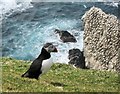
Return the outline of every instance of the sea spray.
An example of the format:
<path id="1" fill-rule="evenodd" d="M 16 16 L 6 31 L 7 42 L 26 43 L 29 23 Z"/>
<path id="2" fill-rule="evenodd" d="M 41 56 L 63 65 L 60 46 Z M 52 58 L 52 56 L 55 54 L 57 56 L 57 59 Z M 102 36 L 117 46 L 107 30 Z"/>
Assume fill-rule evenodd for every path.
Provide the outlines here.
<path id="1" fill-rule="evenodd" d="M 90 9 L 89 8 L 93 6 L 93 5 L 96 6 L 103 8 L 106 12 L 111 13 L 117 14 L 117 11 L 110 11 L 111 9 L 115 10 L 116 8 L 113 7 L 108 5 L 104 5 L 104 3 L 91 3 L 81 2 L 73 3 L 67 2 L 69 3 L 65 3 L 45 2 L 47 3 L 42 3 L 38 6 L 31 5 L 34 7 L 24 8 L 26 9 L 23 8 L 24 11 L 18 11 L 16 14 L 16 9 L 10 13 L 12 14 L 8 16 L 7 16 L 5 20 L 3 17 L 2 30 L 2 56 L 7 56 L 12 57 L 17 59 L 30 60 L 34 60 L 40 53 L 42 46 L 47 42 L 52 42 L 56 44 L 59 52 L 55 54 L 52 54 L 53 58 L 54 58 L 54 62 L 67 63 L 68 61 L 68 53 L 69 49 L 75 48 L 79 48 L 81 51 L 83 48 L 83 30 L 81 18 L 86 11 Z M 54 32 L 55 29 L 66 30 L 73 34 L 77 40 L 77 42 L 75 43 L 63 43 L 60 39 Z M 18 5 L 21 3 L 17 3 Z M 85 5 L 86 7 L 83 6 Z M 109 11 L 108 9 L 109 7 Z"/>

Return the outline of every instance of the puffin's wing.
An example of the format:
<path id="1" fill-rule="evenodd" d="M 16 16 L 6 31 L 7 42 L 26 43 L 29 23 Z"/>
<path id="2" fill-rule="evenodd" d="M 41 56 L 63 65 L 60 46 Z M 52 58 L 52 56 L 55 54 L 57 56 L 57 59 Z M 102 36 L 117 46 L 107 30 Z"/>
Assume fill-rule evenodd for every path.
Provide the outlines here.
<path id="1" fill-rule="evenodd" d="M 35 60 L 34 60 L 29 69 L 29 71 L 36 71 L 40 69 L 42 65 L 42 61 L 41 61 L 37 59 Z"/>
<path id="2" fill-rule="evenodd" d="M 33 63 L 30 65 L 30 67 L 27 72 L 22 75 L 22 77 L 31 77 L 34 78 L 35 75 L 39 75 L 41 73 L 41 70 L 40 70 L 42 65 L 42 61 L 38 60 L 37 59 L 33 61 Z M 32 76 L 33 76 L 33 77 Z"/>

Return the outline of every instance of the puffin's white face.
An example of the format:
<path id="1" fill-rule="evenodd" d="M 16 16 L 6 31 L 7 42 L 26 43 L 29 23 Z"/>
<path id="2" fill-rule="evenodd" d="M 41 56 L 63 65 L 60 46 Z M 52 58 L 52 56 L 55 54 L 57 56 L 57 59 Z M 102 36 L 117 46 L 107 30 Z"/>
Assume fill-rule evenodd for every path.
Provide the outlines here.
<path id="1" fill-rule="evenodd" d="M 57 52 L 57 48 L 51 43 L 47 43 L 44 45 L 44 49 L 48 52 L 50 53 L 51 52 Z"/>

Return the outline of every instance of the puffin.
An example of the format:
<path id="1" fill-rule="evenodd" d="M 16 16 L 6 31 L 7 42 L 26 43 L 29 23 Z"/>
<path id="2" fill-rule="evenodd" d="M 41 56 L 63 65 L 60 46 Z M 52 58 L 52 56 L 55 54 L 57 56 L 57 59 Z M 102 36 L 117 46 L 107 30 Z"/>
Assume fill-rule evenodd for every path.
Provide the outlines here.
<path id="1" fill-rule="evenodd" d="M 50 68 L 53 64 L 51 56 L 51 52 L 58 52 L 56 47 L 54 47 L 56 46 L 51 43 L 47 43 L 42 47 L 40 55 L 34 60 L 30 66 L 30 67 L 25 73 L 20 76 L 22 77 L 33 78 L 38 80 L 39 76 L 42 74 L 46 73 Z"/>

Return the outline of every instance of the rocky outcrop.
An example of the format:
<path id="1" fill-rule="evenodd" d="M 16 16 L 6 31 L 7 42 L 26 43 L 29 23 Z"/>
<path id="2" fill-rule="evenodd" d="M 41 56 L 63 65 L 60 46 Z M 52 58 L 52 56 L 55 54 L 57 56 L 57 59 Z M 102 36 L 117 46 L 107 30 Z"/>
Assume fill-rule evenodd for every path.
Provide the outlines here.
<path id="1" fill-rule="evenodd" d="M 104 13 L 100 8 L 92 7 L 89 11 L 88 10 L 82 18 L 84 23 L 84 51 L 85 59 L 87 67 L 94 69 L 107 70 L 113 70 L 119 72 L 120 72 L 120 27 L 120 22 L 117 18 L 116 16 Z"/>
<path id="2" fill-rule="evenodd" d="M 76 38 L 71 34 L 67 31 L 66 31 L 55 29 L 54 33 L 55 32 L 57 34 L 59 34 L 60 38 L 61 39 L 63 43 L 70 42 L 77 42 Z"/>
<path id="3" fill-rule="evenodd" d="M 67 63 L 70 64 L 71 64 L 78 68 L 86 69 L 84 68 L 86 68 L 85 65 L 85 58 L 83 54 L 83 52 L 78 49 L 71 49 L 69 50 L 69 54 L 68 59 L 71 60 Z"/>

